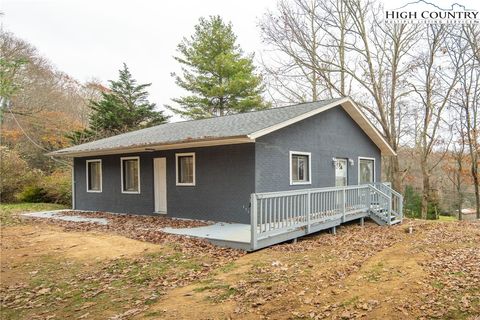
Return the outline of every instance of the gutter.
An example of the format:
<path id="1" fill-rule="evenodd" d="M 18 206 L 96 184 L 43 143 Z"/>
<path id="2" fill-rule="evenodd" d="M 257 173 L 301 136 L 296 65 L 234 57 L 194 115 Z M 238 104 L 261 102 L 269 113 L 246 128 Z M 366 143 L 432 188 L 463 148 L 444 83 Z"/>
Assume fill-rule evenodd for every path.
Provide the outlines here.
<path id="1" fill-rule="evenodd" d="M 78 157 L 100 155 L 118 154 L 129 153 L 150 152 L 166 150 L 213 146 L 222 145 L 226 145 L 248 143 L 254 143 L 256 139 L 252 139 L 245 135 L 246 136 L 236 136 L 217 139 L 211 139 L 209 136 L 203 139 L 189 140 L 184 140 L 173 142 L 158 144 L 134 145 L 130 146 L 104 149 L 96 149 L 73 151 L 62 149 L 66 151 L 59 150 L 47 153 L 46 156 L 59 156 Z"/>

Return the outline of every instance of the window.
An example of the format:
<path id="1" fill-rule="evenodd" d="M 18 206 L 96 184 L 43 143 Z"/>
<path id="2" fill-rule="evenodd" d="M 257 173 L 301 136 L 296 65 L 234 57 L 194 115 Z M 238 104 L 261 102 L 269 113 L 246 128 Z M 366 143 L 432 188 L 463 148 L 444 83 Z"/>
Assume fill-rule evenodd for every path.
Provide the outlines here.
<path id="1" fill-rule="evenodd" d="M 101 163 L 102 163 L 100 159 L 96 159 L 94 160 L 87 160 L 86 163 L 86 170 L 87 188 L 87 192 L 102 192 L 102 170 Z"/>
<path id="2" fill-rule="evenodd" d="M 375 181 L 375 159 L 373 158 L 359 158 L 359 184 L 365 184 L 374 183 Z"/>
<path id="3" fill-rule="evenodd" d="M 335 186 L 347 186 L 348 181 L 347 180 L 348 165 L 348 161 L 347 159 L 337 158 L 335 161 Z"/>
<path id="4" fill-rule="evenodd" d="M 310 176 L 311 166 L 311 154 L 304 152 L 294 152 L 290 151 L 290 185 L 299 184 L 310 184 L 311 182 Z"/>
<path id="5" fill-rule="evenodd" d="M 180 153 L 176 155 L 176 185 L 181 186 L 195 186 L 195 153 Z"/>
<path id="6" fill-rule="evenodd" d="M 140 193 L 140 170 L 139 157 L 125 157 L 121 159 L 121 171 L 122 189 L 122 193 Z"/>

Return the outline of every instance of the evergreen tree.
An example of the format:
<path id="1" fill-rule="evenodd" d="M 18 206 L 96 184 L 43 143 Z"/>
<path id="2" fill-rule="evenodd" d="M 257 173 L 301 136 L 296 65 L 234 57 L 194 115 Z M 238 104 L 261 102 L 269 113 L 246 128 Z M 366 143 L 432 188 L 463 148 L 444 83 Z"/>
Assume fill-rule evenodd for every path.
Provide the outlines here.
<path id="1" fill-rule="evenodd" d="M 148 127 L 164 123 L 168 120 L 168 116 L 165 116 L 162 111 L 155 111 L 155 104 L 148 101 L 149 93 L 145 90 L 152 84 L 138 84 L 131 74 L 126 64 L 123 64 L 123 69 L 119 70 L 119 79 L 116 81 L 110 80 L 109 91 L 103 92 L 100 101 L 91 101 L 90 106 L 92 110 L 89 120 L 89 128 L 81 131 L 75 131 L 68 136 L 74 144 L 80 143 Z"/>
<path id="2" fill-rule="evenodd" d="M 166 107 L 185 118 L 198 119 L 267 108 L 269 104 L 265 103 L 261 95 L 264 90 L 261 76 L 255 73 L 255 67 L 253 63 L 253 54 L 245 56 L 236 42 L 237 36 L 233 33 L 231 23 L 225 24 L 219 16 L 213 16 L 208 19 L 200 18 L 199 24 L 195 26 L 195 31 L 190 39 L 184 38 L 177 48 L 180 55 L 174 58 L 182 65 L 182 75 L 172 74 L 177 84 L 184 89 L 190 92 L 190 95 L 172 99 L 176 103 L 182 108 Z"/>

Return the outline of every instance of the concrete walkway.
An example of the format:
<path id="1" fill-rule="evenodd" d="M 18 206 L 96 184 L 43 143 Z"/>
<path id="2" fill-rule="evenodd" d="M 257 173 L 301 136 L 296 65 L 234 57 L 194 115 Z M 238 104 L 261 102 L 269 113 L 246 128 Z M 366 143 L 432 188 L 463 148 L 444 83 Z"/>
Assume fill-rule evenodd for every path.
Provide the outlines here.
<path id="1" fill-rule="evenodd" d="M 212 240 L 230 241 L 232 242 L 249 243 L 250 241 L 251 233 L 250 224 L 228 223 L 216 223 L 212 225 L 190 228 L 170 228 L 172 227 L 163 228 L 162 231 L 172 234 L 183 235 L 202 238 Z"/>
<path id="2" fill-rule="evenodd" d="M 67 211 L 73 211 L 71 210 L 53 210 L 55 211 L 50 211 L 36 212 L 20 214 L 23 216 L 35 218 L 39 218 L 54 219 L 66 221 L 77 222 L 84 222 L 95 223 L 103 225 L 108 225 L 108 220 L 104 218 L 93 218 L 78 216 L 72 216 L 70 215 L 66 216 L 62 215 L 62 212 Z"/>

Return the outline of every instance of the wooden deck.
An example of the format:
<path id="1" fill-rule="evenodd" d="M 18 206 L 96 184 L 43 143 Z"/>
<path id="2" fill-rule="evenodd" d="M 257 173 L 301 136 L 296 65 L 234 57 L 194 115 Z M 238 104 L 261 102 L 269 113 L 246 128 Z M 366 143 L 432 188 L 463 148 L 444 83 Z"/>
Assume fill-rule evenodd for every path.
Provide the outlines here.
<path id="1" fill-rule="evenodd" d="M 197 231 L 198 228 L 176 230 L 164 230 L 168 232 L 204 238 L 217 245 L 252 251 L 297 238 L 323 230 L 334 228 L 346 222 L 359 219 L 370 218 L 380 225 L 390 225 L 401 222 L 403 218 L 402 210 L 403 200 L 402 195 L 393 190 L 388 183 L 377 183 L 377 184 L 341 187 L 308 189 L 292 191 L 251 194 L 251 225 L 231 224 L 216 224 Z"/>

